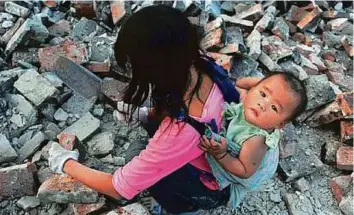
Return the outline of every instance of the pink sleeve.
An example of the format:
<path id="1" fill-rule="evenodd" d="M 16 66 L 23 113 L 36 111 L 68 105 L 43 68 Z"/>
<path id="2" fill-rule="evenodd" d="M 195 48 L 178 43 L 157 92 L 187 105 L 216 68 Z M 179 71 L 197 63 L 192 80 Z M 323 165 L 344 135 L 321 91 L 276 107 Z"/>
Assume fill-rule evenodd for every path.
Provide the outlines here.
<path id="1" fill-rule="evenodd" d="M 169 128 L 169 119 L 165 119 L 152 139 L 150 139 L 147 148 L 140 153 L 140 155 L 134 158 L 127 164 L 116 171 L 113 177 L 113 185 L 119 194 L 120 194 L 127 199 L 132 199 L 135 195 L 159 181 L 161 179 L 173 172 L 199 156 L 204 152 L 198 148 L 200 135 L 188 124 L 183 125 L 174 123 Z"/>

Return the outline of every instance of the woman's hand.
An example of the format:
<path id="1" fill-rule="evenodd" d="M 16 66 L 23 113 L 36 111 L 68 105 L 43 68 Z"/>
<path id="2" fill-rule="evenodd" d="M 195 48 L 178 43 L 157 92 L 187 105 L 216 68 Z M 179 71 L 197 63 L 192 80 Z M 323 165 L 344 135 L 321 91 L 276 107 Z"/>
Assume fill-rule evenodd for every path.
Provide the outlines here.
<path id="1" fill-rule="evenodd" d="M 117 103 L 117 111 L 114 111 L 113 113 L 115 118 L 119 121 L 126 121 L 128 120 L 130 116 L 129 116 L 129 105 L 121 101 L 120 101 L 118 102 Z M 149 113 L 148 112 L 148 108 L 146 107 L 139 107 L 141 108 L 137 108 L 132 115 L 133 118 L 137 119 L 142 122 L 145 123 L 147 122 Z M 128 113 L 128 114 L 125 114 L 121 112 L 123 112 Z"/>
<path id="2" fill-rule="evenodd" d="M 221 143 L 215 141 L 213 138 L 209 141 L 207 137 L 204 134 L 202 138 L 201 137 L 201 142 L 199 146 L 203 151 L 207 152 L 213 156 L 216 160 L 218 160 L 224 157 L 227 153 L 227 143 L 225 138 L 223 138 L 221 139 Z"/>
<path id="3" fill-rule="evenodd" d="M 53 141 L 51 147 L 49 151 L 49 156 L 48 160 L 50 169 L 55 173 L 61 174 L 65 174 L 64 171 L 63 172 L 65 162 L 71 159 L 74 160 L 78 160 L 79 156 L 79 153 L 77 149 L 72 151 L 68 150 L 64 148 L 59 144 Z"/>

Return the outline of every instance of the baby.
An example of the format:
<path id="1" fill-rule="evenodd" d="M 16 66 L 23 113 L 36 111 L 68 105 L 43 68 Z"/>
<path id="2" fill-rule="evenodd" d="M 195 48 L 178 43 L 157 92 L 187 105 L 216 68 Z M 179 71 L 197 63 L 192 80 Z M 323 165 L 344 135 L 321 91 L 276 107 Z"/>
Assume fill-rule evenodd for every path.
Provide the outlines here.
<path id="1" fill-rule="evenodd" d="M 238 104 L 227 104 L 223 116 L 224 121 L 220 133 L 216 134 L 209 131 L 202 139 L 200 146 L 203 150 L 208 152 L 207 159 L 221 189 L 231 184 L 231 193 L 229 206 L 233 207 L 237 207 L 248 190 L 257 188 L 261 182 L 272 177 L 276 170 L 279 157 L 279 151 L 278 144 L 280 137 L 280 129 L 288 122 L 295 118 L 304 111 L 307 103 L 306 91 L 303 83 L 289 73 L 274 73 L 259 81 L 249 90 L 243 89 L 253 85 L 249 78 L 245 79 L 240 79 L 236 84 L 240 93 L 242 103 Z"/>

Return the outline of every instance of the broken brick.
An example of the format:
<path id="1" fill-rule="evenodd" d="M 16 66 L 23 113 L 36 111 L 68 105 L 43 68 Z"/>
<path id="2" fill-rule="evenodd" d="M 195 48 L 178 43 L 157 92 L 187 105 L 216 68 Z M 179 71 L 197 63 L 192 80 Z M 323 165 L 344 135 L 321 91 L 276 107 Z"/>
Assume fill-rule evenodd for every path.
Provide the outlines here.
<path id="1" fill-rule="evenodd" d="M 349 146 L 342 146 L 338 149 L 336 157 L 337 168 L 343 170 L 353 171 L 353 151 L 353 147 Z"/>
<path id="2" fill-rule="evenodd" d="M 208 23 L 204 26 L 204 34 L 207 34 L 212 31 L 221 27 L 222 25 L 223 20 L 220 18 L 216 18 L 216 19 Z"/>
<path id="3" fill-rule="evenodd" d="M 339 94 L 337 96 L 337 99 L 339 103 L 344 116 L 349 116 L 353 115 L 354 111 L 353 110 L 353 98 L 354 92 L 349 92 L 345 93 Z"/>
<path id="4" fill-rule="evenodd" d="M 97 203 L 89 204 L 71 204 L 71 207 L 75 215 L 86 215 L 91 214 L 98 211 L 104 207 L 106 199 L 104 197 L 100 197 Z"/>
<path id="5" fill-rule="evenodd" d="M 348 38 L 345 36 L 341 39 L 341 43 L 346 51 L 350 57 L 353 57 L 354 55 L 354 49 L 353 47 L 349 42 Z"/>
<path id="6" fill-rule="evenodd" d="M 344 117 L 340 106 L 337 100 L 329 104 L 325 107 L 317 112 L 316 112 L 310 117 L 306 120 L 306 124 L 312 127 L 315 127 L 332 122 L 343 118 Z"/>
<path id="7" fill-rule="evenodd" d="M 209 33 L 201 40 L 200 45 L 202 49 L 206 50 L 217 47 L 221 48 L 224 44 L 222 41 L 222 36 L 223 32 L 221 28 L 217 28 L 219 29 L 214 30 Z"/>
<path id="8" fill-rule="evenodd" d="M 43 1 L 42 1 L 45 6 L 50 8 L 54 8 L 59 4 L 54 0 L 45 0 Z"/>
<path id="9" fill-rule="evenodd" d="M 59 56 L 63 56 L 69 59 L 78 64 L 80 64 L 88 62 L 89 57 L 88 55 L 88 51 L 85 44 L 83 43 L 78 43 L 68 40 L 63 43 L 59 45 L 44 48 L 40 48 L 38 52 L 39 59 L 41 66 L 42 69 L 52 69 L 56 63 L 56 62 L 59 57 Z"/>
<path id="10" fill-rule="evenodd" d="M 50 203 L 63 203 L 61 204 L 70 203 L 75 203 L 79 204 L 88 203 L 96 203 L 98 200 L 98 193 L 72 178 L 68 176 L 55 175 L 47 180 L 42 184 L 38 190 L 37 196 L 41 202 Z"/>
<path id="11" fill-rule="evenodd" d="M 269 6 L 265 12 L 265 14 L 256 24 L 254 28 L 256 30 L 261 33 L 262 32 L 268 27 L 271 22 L 273 22 L 276 11 L 276 8 L 273 6 Z"/>
<path id="12" fill-rule="evenodd" d="M 353 121 L 351 120 L 342 120 L 340 123 L 340 131 L 341 141 L 342 143 L 347 142 L 352 142 L 353 140 L 353 128 L 354 130 Z"/>
<path id="13" fill-rule="evenodd" d="M 332 191 L 333 194 L 338 203 L 340 203 L 343 197 L 346 193 L 350 187 L 350 186 L 353 182 L 353 178 L 349 175 L 344 175 L 346 176 L 340 176 L 333 178 L 329 181 L 329 186 L 331 187 Z"/>
<path id="14" fill-rule="evenodd" d="M 325 61 L 326 64 L 328 69 L 326 72 L 327 75 L 330 81 L 348 90 L 353 89 L 353 77 L 344 73 L 344 69 L 342 65 L 338 63 L 329 61 Z"/>
<path id="15" fill-rule="evenodd" d="M 94 3 L 91 1 L 81 1 L 77 0 L 73 2 L 75 2 L 75 6 L 76 16 L 81 17 L 85 17 L 89 19 L 96 18 L 96 15 L 94 7 Z"/>
<path id="16" fill-rule="evenodd" d="M 109 58 L 108 60 L 104 61 L 105 62 L 90 61 L 87 63 L 86 68 L 93 72 L 100 73 L 105 73 L 110 71 L 111 65 Z"/>
<path id="17" fill-rule="evenodd" d="M 333 31 L 340 31 L 345 27 L 347 26 L 348 22 L 348 18 L 337 18 L 339 19 L 335 19 L 328 22 L 327 23 L 328 28 L 329 28 Z"/>
<path id="18" fill-rule="evenodd" d="M 306 45 L 300 44 L 299 43 L 296 47 L 296 51 L 297 51 L 306 57 L 307 57 L 311 54 L 316 52 L 315 51 L 313 48 Z"/>
<path id="19" fill-rule="evenodd" d="M 27 163 L 23 164 L 9 167 L 0 169 L 0 185 L 1 189 L 0 196 L 0 200 L 10 198 L 15 198 L 24 196 L 29 195 L 35 195 L 35 186 L 34 173 L 36 170 L 36 166 L 32 163 Z"/>
<path id="20" fill-rule="evenodd" d="M 309 27 L 311 23 L 315 21 L 315 19 L 319 16 L 322 11 L 318 6 L 317 6 L 309 13 L 304 16 L 296 26 L 302 30 L 304 30 Z"/>
<path id="21" fill-rule="evenodd" d="M 301 62 L 300 66 L 305 70 L 307 74 L 311 75 L 315 75 L 319 74 L 319 70 L 318 70 L 317 66 L 316 66 L 307 58 L 302 55 L 301 56 Z"/>
<path id="22" fill-rule="evenodd" d="M 217 64 L 221 66 L 227 71 L 229 72 L 231 68 L 231 64 L 232 64 L 231 62 L 232 56 L 227 55 L 213 52 L 208 52 L 208 55 L 213 58 L 214 58 Z"/>
<path id="23" fill-rule="evenodd" d="M 297 7 L 299 6 L 292 5 L 290 9 L 289 9 L 287 14 L 286 16 L 286 20 L 293 22 L 298 22 L 306 16 L 309 12 L 308 12 L 302 8 Z"/>
<path id="24" fill-rule="evenodd" d="M 322 58 L 325 60 L 332 61 L 330 62 L 335 62 L 336 60 L 335 54 L 331 51 L 324 51 L 322 54 Z"/>
<path id="25" fill-rule="evenodd" d="M 326 70 L 327 68 L 323 61 L 316 55 L 312 53 L 312 54 L 309 55 L 308 58 L 310 61 L 311 62 L 316 66 L 319 72 L 322 72 Z"/>
<path id="26" fill-rule="evenodd" d="M 114 24 L 116 25 L 125 15 L 126 14 L 125 5 L 125 1 L 117 0 L 119 1 L 115 0 L 117 1 L 111 1 L 110 5 L 112 17 L 113 23 Z"/>
<path id="27" fill-rule="evenodd" d="M 78 140 L 76 136 L 72 134 L 62 132 L 59 136 L 59 141 L 58 141 L 61 146 L 66 149 L 71 151 L 72 150 L 73 150 L 78 142 Z"/>
<path id="28" fill-rule="evenodd" d="M 277 61 L 280 59 L 287 57 L 292 55 L 293 53 L 290 47 L 289 47 L 278 37 L 274 36 L 270 36 L 263 39 L 261 45 L 262 43 L 262 48 L 263 52 L 267 54 L 272 60 Z"/>

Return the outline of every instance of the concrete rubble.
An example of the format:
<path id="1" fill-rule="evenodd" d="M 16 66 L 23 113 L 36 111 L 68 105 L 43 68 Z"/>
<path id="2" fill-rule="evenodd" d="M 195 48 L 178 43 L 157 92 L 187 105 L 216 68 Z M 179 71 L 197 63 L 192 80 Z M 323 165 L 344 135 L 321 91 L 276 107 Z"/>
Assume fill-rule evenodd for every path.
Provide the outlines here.
<path id="1" fill-rule="evenodd" d="M 131 143 L 137 140 L 148 140 L 148 134 L 139 123 L 128 124 L 116 120 L 113 115 L 118 101 L 131 76 L 119 68 L 114 58 L 114 44 L 121 25 L 129 16 L 144 7 L 155 4 L 164 4 L 181 10 L 200 33 L 200 47 L 229 73 L 230 77 L 235 80 L 246 76 L 263 77 L 271 72 L 290 72 L 305 83 L 309 100 L 305 113 L 283 128 L 283 136 L 280 142 L 280 161 L 276 175 L 257 190 L 248 193 L 238 209 L 223 207 L 201 212 L 204 214 L 278 214 L 285 215 L 336 214 L 353 215 L 353 83 L 353 3 L 349 1 L 200 1 L 193 0 L 155 1 L 62 1 L 40 0 L 36 1 L 10 1 L 0 2 L 0 214 L 20 215 L 31 214 L 137 214 L 154 214 L 152 209 L 144 206 L 143 198 L 150 194 L 144 191 L 132 202 L 121 201 L 117 202 L 100 194 L 69 177 L 54 175 L 48 166 L 48 152 L 53 140 L 70 150 L 79 149 L 83 163 L 92 168 L 111 173 L 119 167 L 125 165 L 125 152 Z"/>

